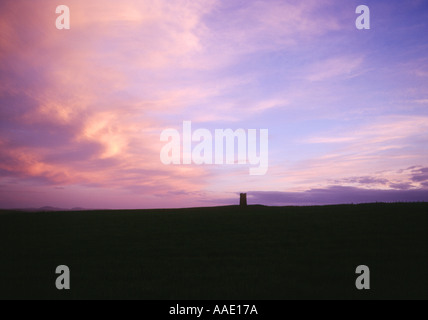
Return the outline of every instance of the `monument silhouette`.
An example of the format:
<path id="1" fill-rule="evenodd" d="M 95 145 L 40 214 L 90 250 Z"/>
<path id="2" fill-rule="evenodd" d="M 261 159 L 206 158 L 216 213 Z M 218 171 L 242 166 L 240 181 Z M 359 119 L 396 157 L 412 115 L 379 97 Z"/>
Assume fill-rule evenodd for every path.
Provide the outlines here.
<path id="1" fill-rule="evenodd" d="M 247 202 L 247 194 L 245 193 L 241 193 L 240 196 L 240 206 L 243 207 L 247 207 L 248 203 Z"/>

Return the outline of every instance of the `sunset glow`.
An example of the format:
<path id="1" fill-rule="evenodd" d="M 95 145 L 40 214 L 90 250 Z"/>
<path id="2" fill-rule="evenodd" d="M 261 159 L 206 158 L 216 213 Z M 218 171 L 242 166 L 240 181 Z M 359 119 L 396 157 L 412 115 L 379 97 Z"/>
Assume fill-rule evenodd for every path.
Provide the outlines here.
<path id="1" fill-rule="evenodd" d="M 428 201 L 428 2 L 420 0 L 402 1 L 395 0 L 365 1 L 371 12 L 371 30 L 357 30 L 355 9 L 362 1 L 318 0 L 232 0 L 122 0 L 62 1 L 71 11 L 71 30 L 59 30 L 55 27 L 57 0 L 1 0 L 0 5 L 0 208 L 26 208 L 47 206 L 113 209 L 191 207 L 238 204 L 240 192 L 249 192 L 249 204 L 294 205 L 388 201 Z M 249 166 L 219 165 L 164 165 L 159 156 L 165 144 L 160 138 L 162 131 L 171 128 L 181 131 L 184 121 L 191 121 L 193 129 L 269 130 L 269 169 L 265 175 L 249 175 Z"/>

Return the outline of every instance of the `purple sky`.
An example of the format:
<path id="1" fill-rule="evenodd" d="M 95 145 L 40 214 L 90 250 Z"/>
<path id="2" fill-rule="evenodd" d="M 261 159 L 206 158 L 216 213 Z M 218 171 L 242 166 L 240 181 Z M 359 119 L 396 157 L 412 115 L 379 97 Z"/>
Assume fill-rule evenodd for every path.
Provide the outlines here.
<path id="1" fill-rule="evenodd" d="M 250 202 L 268 205 L 349 203 L 385 201 L 428 201 L 428 2 L 423 0 L 368 0 L 364 1 L 318 0 L 146 0 L 142 1 L 84 0 L 61 1 L 71 9 L 71 30 L 57 30 L 55 26 L 57 0 L 1 0 L 0 5 L 0 208 L 19 208 L 43 206 L 101 208 L 148 208 L 200 206 L 238 203 L 238 192 L 250 192 Z M 180 129 L 184 121 L 192 121 L 193 129 L 269 129 L 269 172 L 263 176 L 249 176 L 247 166 L 212 166 L 206 165 L 166 166 L 160 162 L 161 132 L 168 128 Z M 357 30 L 355 8 L 363 3 L 371 9 L 371 30 Z"/>

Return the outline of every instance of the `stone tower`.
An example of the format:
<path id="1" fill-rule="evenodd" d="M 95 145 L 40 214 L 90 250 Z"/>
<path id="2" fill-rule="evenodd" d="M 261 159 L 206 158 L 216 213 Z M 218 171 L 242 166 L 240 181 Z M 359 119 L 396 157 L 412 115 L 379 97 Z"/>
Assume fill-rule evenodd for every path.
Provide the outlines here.
<path id="1" fill-rule="evenodd" d="M 247 194 L 245 193 L 241 193 L 240 196 L 240 206 L 243 207 L 247 207 Z"/>

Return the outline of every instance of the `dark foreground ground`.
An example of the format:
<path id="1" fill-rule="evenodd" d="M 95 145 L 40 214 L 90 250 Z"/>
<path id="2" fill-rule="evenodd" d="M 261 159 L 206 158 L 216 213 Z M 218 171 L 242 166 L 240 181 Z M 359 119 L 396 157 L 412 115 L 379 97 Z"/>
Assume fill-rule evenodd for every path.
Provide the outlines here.
<path id="1" fill-rule="evenodd" d="M 374 204 L 370 205 L 317 207 L 251 207 L 246 210 L 235 207 L 178 210 L 34 213 L 0 212 L 0 299 L 23 298 L 50 299 L 300 299 L 428 299 L 428 204 Z M 71 290 L 66 292 L 55 290 L 55 268 L 60 265 L 68 265 L 71 270 Z M 372 290 L 362 292 L 355 289 L 355 268 L 360 265 L 370 266 Z"/>

